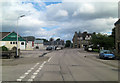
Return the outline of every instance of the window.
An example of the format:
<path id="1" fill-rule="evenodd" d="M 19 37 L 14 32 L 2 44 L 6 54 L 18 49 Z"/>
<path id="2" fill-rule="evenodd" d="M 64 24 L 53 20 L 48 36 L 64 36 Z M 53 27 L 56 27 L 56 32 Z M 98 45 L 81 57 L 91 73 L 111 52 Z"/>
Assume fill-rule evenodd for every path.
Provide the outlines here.
<path id="1" fill-rule="evenodd" d="M 21 42 L 21 45 L 24 45 L 24 42 Z"/>
<path id="2" fill-rule="evenodd" d="M 12 43 L 15 44 L 15 42 Z"/>
<path id="3" fill-rule="evenodd" d="M 9 43 L 12 44 L 12 42 Z"/>

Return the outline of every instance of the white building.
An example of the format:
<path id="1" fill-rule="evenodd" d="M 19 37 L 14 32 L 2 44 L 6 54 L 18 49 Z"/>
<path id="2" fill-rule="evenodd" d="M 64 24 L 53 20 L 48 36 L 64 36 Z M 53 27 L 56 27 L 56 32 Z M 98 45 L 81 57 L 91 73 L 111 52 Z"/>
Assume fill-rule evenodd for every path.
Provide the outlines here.
<path id="1" fill-rule="evenodd" d="M 34 43 L 34 48 L 37 49 L 45 49 L 44 45 L 43 44 L 43 40 L 35 40 Z"/>

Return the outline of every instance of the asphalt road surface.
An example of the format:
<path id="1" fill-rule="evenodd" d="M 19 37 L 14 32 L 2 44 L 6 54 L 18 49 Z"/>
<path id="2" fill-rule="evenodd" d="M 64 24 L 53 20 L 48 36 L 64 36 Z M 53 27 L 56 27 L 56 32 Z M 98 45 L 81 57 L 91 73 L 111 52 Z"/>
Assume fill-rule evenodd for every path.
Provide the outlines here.
<path id="1" fill-rule="evenodd" d="M 10 59 L 3 62 L 4 64 L 2 67 L 2 80 L 5 81 L 118 81 L 118 66 L 117 68 L 118 61 L 110 60 L 105 60 L 103 61 L 113 63 L 113 65 L 106 64 L 102 62 L 100 62 L 104 60 L 97 59 L 99 58 L 95 57 L 99 55 L 94 53 L 89 53 L 84 51 L 80 49 L 62 49 L 64 50 L 54 51 L 45 55 L 44 57 L 32 57 L 32 55 L 29 57 L 22 58 L 14 60 Z M 38 54 L 40 53 L 38 52 L 37 52 Z M 34 52 L 33 55 L 34 56 Z M 116 66 L 113 66 L 114 65 Z"/>

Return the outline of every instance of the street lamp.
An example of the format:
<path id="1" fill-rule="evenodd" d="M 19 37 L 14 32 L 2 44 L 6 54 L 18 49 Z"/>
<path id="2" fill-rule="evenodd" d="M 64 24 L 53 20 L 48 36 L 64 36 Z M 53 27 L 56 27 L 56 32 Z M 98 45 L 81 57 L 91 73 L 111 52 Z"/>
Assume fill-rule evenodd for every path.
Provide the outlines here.
<path id="1" fill-rule="evenodd" d="M 18 20 L 26 15 L 22 15 L 18 17 L 17 20 L 17 58 L 18 56 Z"/>

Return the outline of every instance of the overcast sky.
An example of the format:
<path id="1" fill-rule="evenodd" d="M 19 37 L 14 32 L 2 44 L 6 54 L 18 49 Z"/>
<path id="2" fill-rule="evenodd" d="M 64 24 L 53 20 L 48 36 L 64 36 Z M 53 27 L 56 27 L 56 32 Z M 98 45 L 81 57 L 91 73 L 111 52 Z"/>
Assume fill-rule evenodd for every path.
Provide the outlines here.
<path id="1" fill-rule="evenodd" d="M 100 33 L 104 33 L 111 34 L 112 28 L 114 27 L 114 23 L 118 20 L 118 1 L 113 0 L 109 0 L 103 1 L 97 0 L 97 2 L 90 0 L 86 1 L 79 0 L 75 2 L 76 1 L 60 0 L 55 1 L 57 2 L 52 1 L 44 2 L 46 1 L 36 0 L 4 0 L 2 3 L 0 10 L 3 12 L 1 14 L 0 12 L 0 17 L 2 20 L 0 19 L 0 24 L 2 24 L 2 31 L 6 32 L 11 31 L 16 31 L 18 17 L 25 14 L 27 16 L 20 18 L 19 17 L 18 24 L 19 34 L 22 36 L 33 36 L 41 38 L 45 38 L 49 39 L 50 37 L 57 38 L 65 39 L 65 40 L 69 39 L 71 40 L 75 31 L 80 31 L 82 32 L 87 31 L 91 33 L 94 32 Z"/>

